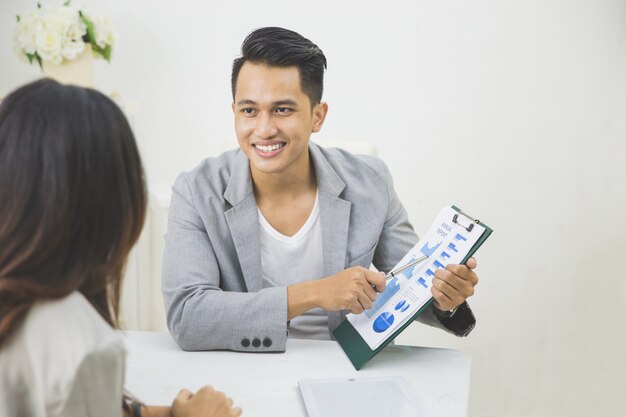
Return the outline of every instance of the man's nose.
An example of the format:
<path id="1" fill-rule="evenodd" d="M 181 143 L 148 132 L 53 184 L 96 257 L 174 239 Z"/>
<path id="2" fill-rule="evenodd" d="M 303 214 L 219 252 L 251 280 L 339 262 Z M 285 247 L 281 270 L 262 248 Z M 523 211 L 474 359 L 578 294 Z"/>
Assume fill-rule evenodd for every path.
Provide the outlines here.
<path id="1" fill-rule="evenodd" d="M 276 135 L 278 131 L 275 121 L 271 114 L 262 113 L 256 118 L 255 133 L 256 136 L 262 139 L 269 139 Z"/>

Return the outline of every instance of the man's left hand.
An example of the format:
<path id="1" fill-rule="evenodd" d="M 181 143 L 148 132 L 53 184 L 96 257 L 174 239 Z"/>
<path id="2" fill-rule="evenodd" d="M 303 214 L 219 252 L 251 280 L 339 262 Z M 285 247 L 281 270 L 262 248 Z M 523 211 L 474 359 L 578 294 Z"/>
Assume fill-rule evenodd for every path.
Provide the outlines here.
<path id="1" fill-rule="evenodd" d="M 477 262 L 472 256 L 465 265 L 449 264 L 445 269 L 437 269 L 433 281 L 433 286 L 431 290 L 434 300 L 434 306 L 441 311 L 450 311 L 455 309 L 469 297 L 473 295 L 476 286 L 478 282 L 478 277 L 473 271 L 477 266 Z"/>

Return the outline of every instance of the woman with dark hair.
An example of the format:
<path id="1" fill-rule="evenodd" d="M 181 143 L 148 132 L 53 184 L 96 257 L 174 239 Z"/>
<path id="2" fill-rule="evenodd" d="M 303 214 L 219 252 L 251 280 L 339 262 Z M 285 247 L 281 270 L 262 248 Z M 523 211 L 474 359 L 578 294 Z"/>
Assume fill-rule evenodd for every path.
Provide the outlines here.
<path id="1" fill-rule="evenodd" d="M 19 88 L 3 100 L 0 106 L 0 415 L 5 416 L 183 416 L 239 416 L 242 410 L 232 407 L 232 400 L 208 386 L 194 394 L 183 389 L 168 408 L 144 406 L 123 394 L 124 346 L 117 328 L 122 275 L 127 256 L 140 235 L 146 210 L 146 193 L 140 157 L 129 125 L 121 111 L 109 98 L 94 90 L 62 85 L 50 80 L 41 80 Z"/>

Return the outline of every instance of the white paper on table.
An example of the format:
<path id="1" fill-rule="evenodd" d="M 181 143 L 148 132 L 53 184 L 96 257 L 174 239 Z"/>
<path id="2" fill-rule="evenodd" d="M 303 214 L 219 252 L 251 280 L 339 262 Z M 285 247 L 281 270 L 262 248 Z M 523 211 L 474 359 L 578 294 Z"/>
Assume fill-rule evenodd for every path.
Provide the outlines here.
<path id="1" fill-rule="evenodd" d="M 298 382 L 305 404 L 308 416 L 313 417 L 422 417 L 426 414 L 419 405 L 415 395 L 410 388 L 408 381 L 401 377 L 385 377 L 381 378 L 361 378 L 349 379 L 345 378 L 327 379 L 316 379 L 302 380 Z"/>

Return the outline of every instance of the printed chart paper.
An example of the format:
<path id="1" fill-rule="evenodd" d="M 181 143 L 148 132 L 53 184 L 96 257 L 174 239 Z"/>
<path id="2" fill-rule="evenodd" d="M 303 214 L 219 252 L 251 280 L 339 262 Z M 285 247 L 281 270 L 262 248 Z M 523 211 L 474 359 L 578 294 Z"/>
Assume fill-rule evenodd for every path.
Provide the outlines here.
<path id="1" fill-rule="evenodd" d="M 379 294 L 372 308 L 360 314 L 348 314 L 346 317 L 373 351 L 377 348 L 432 298 L 431 290 L 433 278 L 436 270 L 450 264 L 457 264 L 461 262 L 486 229 L 482 226 L 474 223 L 471 231 L 466 230 L 470 221 L 461 215 L 458 223 L 452 222 L 453 217 L 459 213 L 450 207 L 443 207 L 429 230 L 392 270 L 397 269 L 424 255 L 429 256 L 426 260 L 405 270 L 388 280 L 385 291 Z"/>

